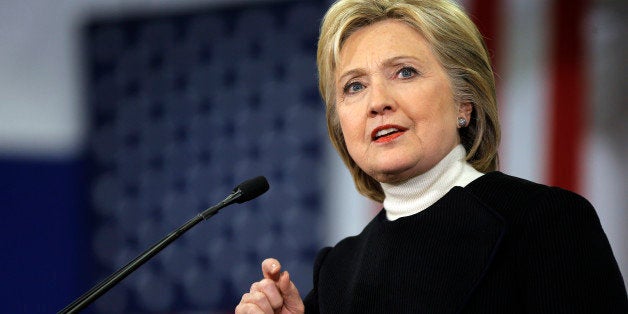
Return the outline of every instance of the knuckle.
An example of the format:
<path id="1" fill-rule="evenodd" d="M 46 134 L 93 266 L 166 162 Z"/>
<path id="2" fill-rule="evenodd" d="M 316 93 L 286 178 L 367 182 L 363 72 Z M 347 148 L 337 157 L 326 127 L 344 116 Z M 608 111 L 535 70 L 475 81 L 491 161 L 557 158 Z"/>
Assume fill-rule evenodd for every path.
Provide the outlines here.
<path id="1" fill-rule="evenodd" d="M 267 285 L 269 284 L 274 285 L 275 283 L 276 282 L 271 279 L 265 278 L 258 282 L 258 283 L 263 285 Z"/>
<path id="2" fill-rule="evenodd" d="M 240 304 L 236 307 L 235 312 L 237 314 L 242 314 L 255 313 L 255 306 L 254 306 L 251 304 Z"/>
<path id="3" fill-rule="evenodd" d="M 242 296 L 242 301 L 236 306 L 235 311 L 236 314 L 258 313 L 260 313 L 260 309 L 259 305 L 255 303 L 255 300 L 250 298 L 255 298 L 250 294 L 246 294 Z"/>
<path id="4" fill-rule="evenodd" d="M 262 289 L 266 289 L 270 287 L 275 287 L 275 282 L 270 279 L 264 279 L 259 282 L 258 281 L 258 286 L 262 288 Z"/>
<path id="5" fill-rule="evenodd" d="M 267 298 L 265 294 L 261 292 L 254 292 L 252 293 L 248 293 L 246 298 L 246 302 L 255 304 L 259 306 L 265 303 L 267 303 Z"/>
<path id="6" fill-rule="evenodd" d="M 245 304 L 241 303 L 236 306 L 235 311 L 236 314 L 244 314 L 248 312 L 247 308 L 248 306 L 248 304 Z"/>
<path id="7" fill-rule="evenodd" d="M 242 295 L 240 303 L 241 301 L 241 303 L 244 302 L 246 300 L 247 296 L 249 293 L 246 293 Z"/>

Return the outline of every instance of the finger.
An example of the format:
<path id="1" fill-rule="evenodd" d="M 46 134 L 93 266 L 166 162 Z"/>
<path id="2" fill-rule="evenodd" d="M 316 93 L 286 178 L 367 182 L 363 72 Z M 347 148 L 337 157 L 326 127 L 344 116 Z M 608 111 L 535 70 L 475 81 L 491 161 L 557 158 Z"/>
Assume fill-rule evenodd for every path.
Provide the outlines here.
<path id="1" fill-rule="evenodd" d="M 259 291 L 259 288 L 256 287 L 260 284 L 257 282 L 255 282 L 251 285 L 250 290 L 249 292 L 252 293 L 256 291 Z"/>
<path id="2" fill-rule="evenodd" d="M 281 265 L 278 260 L 277 260 L 273 258 L 267 258 L 269 259 L 265 259 L 262 263 L 262 270 L 264 278 L 270 279 L 274 281 L 275 281 L 279 280 Z"/>
<path id="3" fill-rule="evenodd" d="M 241 303 L 236 306 L 235 310 L 235 314 L 248 314 L 263 313 L 265 314 L 257 305 L 249 303 Z"/>
<path id="4" fill-rule="evenodd" d="M 275 282 L 269 279 L 264 279 L 259 282 L 256 282 L 252 284 L 250 289 L 250 293 L 261 292 L 265 294 L 274 310 L 275 309 L 280 308 L 283 303 L 283 298 L 280 291 Z"/>
<path id="5" fill-rule="evenodd" d="M 299 294 L 298 293 L 298 291 L 295 285 L 291 282 L 290 277 L 288 271 L 285 271 L 281 273 L 277 282 L 277 286 L 280 290 L 283 295 Z"/>
<path id="6" fill-rule="evenodd" d="M 256 306 L 262 313 L 275 313 L 271 306 L 269 301 L 265 295 L 261 292 L 257 291 L 257 292 L 243 294 L 240 304 L 252 304 Z"/>
<path id="7" fill-rule="evenodd" d="M 276 282 L 270 279 L 264 279 L 256 283 L 251 287 L 252 291 L 257 291 L 261 292 L 265 294 L 270 303 L 272 308 L 276 310 L 281 308 L 283 304 L 283 297 L 278 287 L 277 286 Z"/>
<path id="8" fill-rule="evenodd" d="M 298 290 L 294 284 L 290 279 L 290 274 L 285 270 L 281 275 L 277 283 L 277 285 L 283 297 L 283 301 L 284 307 L 294 313 L 302 313 L 304 310 L 304 305 L 302 300 L 299 294 Z"/>

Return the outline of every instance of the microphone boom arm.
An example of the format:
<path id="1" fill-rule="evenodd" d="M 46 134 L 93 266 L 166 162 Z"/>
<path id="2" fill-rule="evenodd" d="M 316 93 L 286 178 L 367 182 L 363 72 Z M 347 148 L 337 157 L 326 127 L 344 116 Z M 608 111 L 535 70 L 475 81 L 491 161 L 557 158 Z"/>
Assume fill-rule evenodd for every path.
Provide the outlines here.
<path id="1" fill-rule="evenodd" d="M 150 259 L 194 226 L 203 220 L 207 220 L 214 215 L 221 209 L 235 202 L 241 203 L 247 201 L 260 195 L 268 190 L 268 184 L 265 178 L 261 177 L 257 177 L 247 181 L 235 188 L 224 200 L 200 213 L 172 232 L 131 261 L 126 265 L 118 270 L 102 281 L 61 310 L 57 314 L 76 313 L 83 309 L 109 290 Z M 242 195 L 245 195 L 244 200 L 238 201 Z M 250 190 L 252 186 L 254 191 L 247 191 L 247 187 Z M 265 185 L 260 188 L 259 184 Z"/>

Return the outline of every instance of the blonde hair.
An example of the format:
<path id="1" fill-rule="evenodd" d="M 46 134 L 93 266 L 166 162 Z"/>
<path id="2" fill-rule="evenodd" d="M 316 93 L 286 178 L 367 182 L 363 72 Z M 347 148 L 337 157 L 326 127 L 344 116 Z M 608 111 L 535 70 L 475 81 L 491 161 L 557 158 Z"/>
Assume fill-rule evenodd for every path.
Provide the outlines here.
<path id="1" fill-rule="evenodd" d="M 477 28 L 465 13 L 454 3 L 444 0 L 339 0 L 332 5 L 323 19 L 318 43 L 317 60 L 319 79 L 319 89 L 326 106 L 327 127 L 331 141 L 352 175 L 357 189 L 362 194 L 380 203 L 385 199 L 380 183 L 361 170 L 349 155 L 335 108 L 335 68 L 338 63 L 340 51 L 346 39 L 357 30 L 386 19 L 393 19 L 403 21 L 418 31 L 427 41 L 448 75 L 452 88 L 454 99 L 457 103 L 471 103 L 474 109 L 468 127 L 459 129 L 460 139 L 467 153 L 466 159 L 477 171 L 484 172 L 498 170 L 498 146 L 500 135 L 493 73 L 485 44 Z"/>

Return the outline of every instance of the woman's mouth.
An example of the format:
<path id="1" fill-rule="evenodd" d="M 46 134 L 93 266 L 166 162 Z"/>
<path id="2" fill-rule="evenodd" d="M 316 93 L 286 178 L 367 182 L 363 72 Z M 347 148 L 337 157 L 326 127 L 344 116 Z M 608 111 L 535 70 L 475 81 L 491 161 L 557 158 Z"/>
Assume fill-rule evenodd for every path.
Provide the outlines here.
<path id="1" fill-rule="evenodd" d="M 384 143 L 389 142 L 397 138 L 402 135 L 407 129 L 403 127 L 395 125 L 384 125 L 374 129 L 371 134 L 371 138 L 373 142 L 380 143 Z"/>

